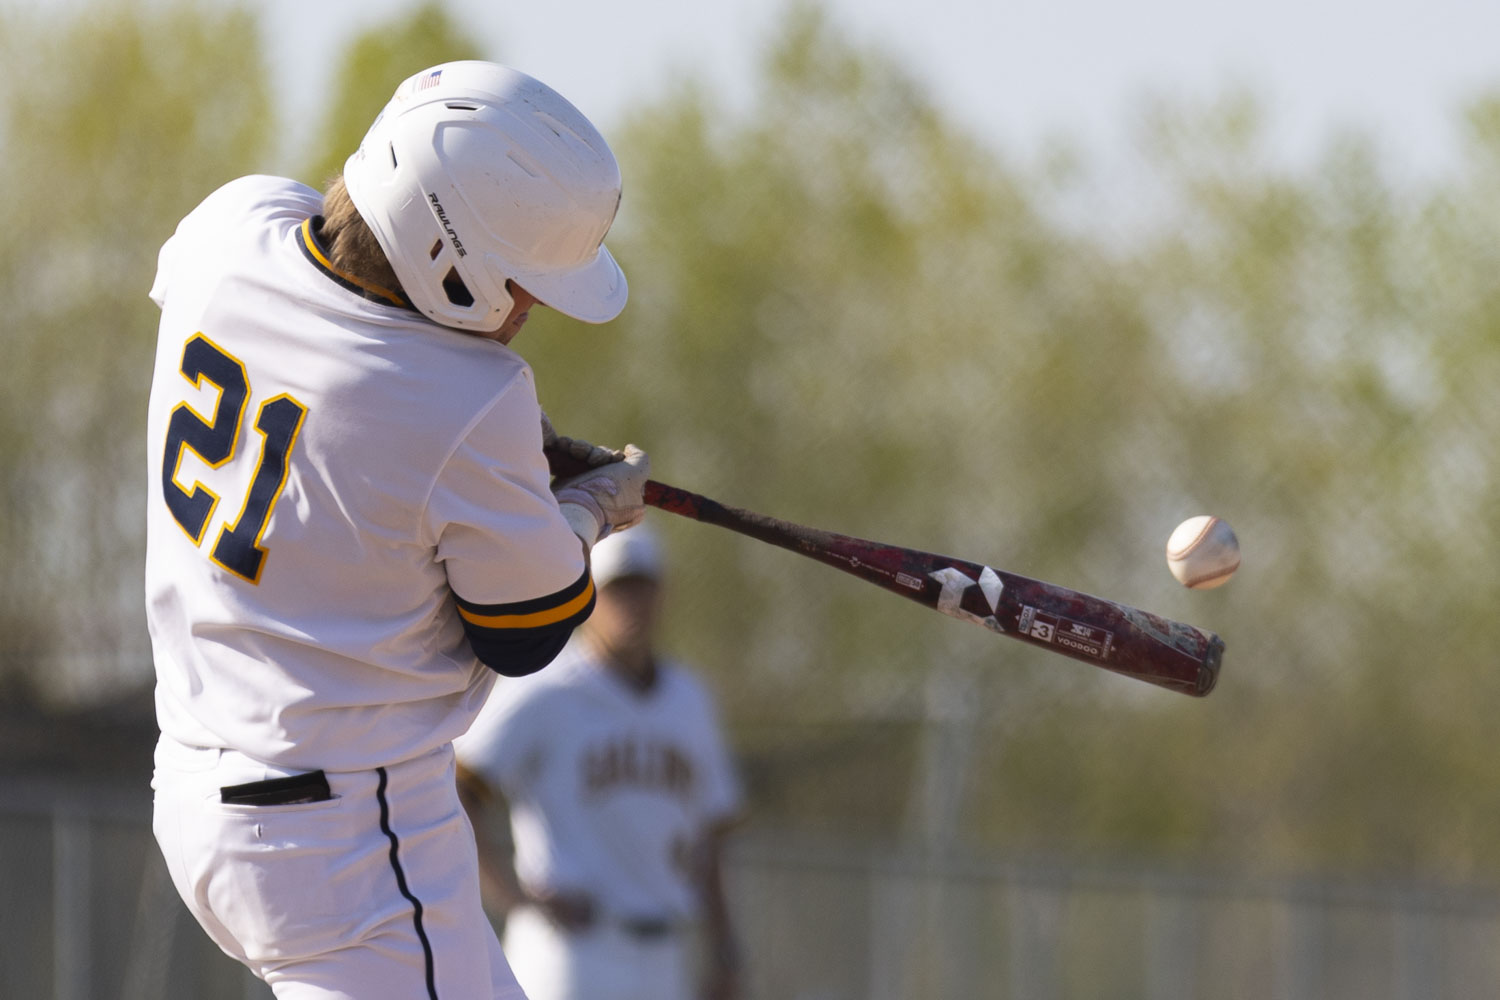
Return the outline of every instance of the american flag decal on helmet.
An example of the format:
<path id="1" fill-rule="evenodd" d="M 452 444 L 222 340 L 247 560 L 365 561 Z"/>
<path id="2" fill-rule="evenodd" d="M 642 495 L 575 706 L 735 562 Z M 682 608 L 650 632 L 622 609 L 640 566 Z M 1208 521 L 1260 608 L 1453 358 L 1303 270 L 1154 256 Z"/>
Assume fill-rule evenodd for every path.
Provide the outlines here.
<path id="1" fill-rule="evenodd" d="M 438 84 L 442 73 L 442 69 L 436 69 L 418 79 L 413 90 L 420 91 L 428 89 Z"/>

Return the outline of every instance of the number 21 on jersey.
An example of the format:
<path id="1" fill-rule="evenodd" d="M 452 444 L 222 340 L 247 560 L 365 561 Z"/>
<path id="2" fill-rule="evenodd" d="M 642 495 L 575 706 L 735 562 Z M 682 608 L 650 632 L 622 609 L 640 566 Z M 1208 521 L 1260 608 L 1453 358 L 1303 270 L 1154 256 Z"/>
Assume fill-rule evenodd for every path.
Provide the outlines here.
<path id="1" fill-rule="evenodd" d="M 173 517 L 195 544 L 199 546 L 221 498 L 201 482 L 194 482 L 190 490 L 179 483 L 177 477 L 185 449 L 193 452 L 212 469 L 222 468 L 233 459 L 250 390 L 248 377 L 243 363 L 199 333 L 187 341 L 179 370 L 185 379 L 200 389 L 206 380 L 220 390 L 212 418 L 203 417 L 185 401 L 173 408 L 168 423 L 162 470 L 163 497 Z M 251 583 L 258 583 L 268 553 L 259 543 L 287 478 L 290 457 L 307 409 L 290 395 L 280 394 L 261 403 L 254 424 L 262 439 L 257 465 L 235 523 L 224 522 L 209 555 L 213 562 Z"/>

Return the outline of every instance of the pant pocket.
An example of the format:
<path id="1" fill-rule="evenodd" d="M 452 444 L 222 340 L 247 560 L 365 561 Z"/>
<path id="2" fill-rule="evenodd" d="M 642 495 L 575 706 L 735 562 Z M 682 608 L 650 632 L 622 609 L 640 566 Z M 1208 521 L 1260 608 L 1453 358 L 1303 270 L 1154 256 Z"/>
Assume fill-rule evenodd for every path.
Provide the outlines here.
<path id="1" fill-rule="evenodd" d="M 336 798 L 323 801 L 275 806 L 212 804 L 219 836 L 215 860 L 206 873 L 205 898 L 209 909 L 234 937 L 251 961 L 277 961 L 317 954 L 357 941 L 370 918 L 381 867 L 388 867 L 378 839 L 351 822 L 346 801 Z"/>

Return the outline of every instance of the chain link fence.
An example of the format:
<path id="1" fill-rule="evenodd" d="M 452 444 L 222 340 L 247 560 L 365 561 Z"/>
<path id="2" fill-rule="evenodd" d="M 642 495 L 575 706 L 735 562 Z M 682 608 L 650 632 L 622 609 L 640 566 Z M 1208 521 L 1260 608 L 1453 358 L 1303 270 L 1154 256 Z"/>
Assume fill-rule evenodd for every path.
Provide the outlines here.
<path id="1" fill-rule="evenodd" d="M 1416 884 L 1260 877 L 1180 866 L 1113 865 L 871 846 L 861 838 L 813 838 L 754 827 L 741 834 L 728 856 L 728 882 L 746 953 L 746 1000 L 1180 1000 L 1278 997 L 1287 1000 L 1475 1000 L 1500 994 L 1500 962 L 1492 944 L 1500 930 L 1500 892 Z M 176 897 L 150 834 L 148 809 L 137 789 L 62 781 L 0 781 L 0 932 L 7 944 L 0 961 L 0 995 L 48 1000 L 266 1000 L 271 992 L 209 942 Z"/>

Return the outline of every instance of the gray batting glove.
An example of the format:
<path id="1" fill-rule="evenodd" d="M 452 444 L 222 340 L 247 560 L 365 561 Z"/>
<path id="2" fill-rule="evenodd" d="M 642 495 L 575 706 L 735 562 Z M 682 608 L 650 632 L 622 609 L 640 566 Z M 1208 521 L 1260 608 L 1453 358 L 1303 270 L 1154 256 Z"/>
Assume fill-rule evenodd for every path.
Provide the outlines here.
<path id="1" fill-rule="evenodd" d="M 599 465 L 562 481 L 554 489 L 554 494 L 575 532 L 590 546 L 614 530 L 624 530 L 640 522 L 645 514 L 643 492 L 649 473 L 649 458 L 644 451 L 632 444 L 627 444 L 620 459 Z M 587 537 L 587 529 L 575 511 L 568 511 L 569 506 L 588 513 L 597 528 L 592 537 Z"/>
<path id="2" fill-rule="evenodd" d="M 622 451 L 592 444 L 584 440 L 558 435 L 544 410 L 541 417 L 544 450 L 562 452 L 592 467 L 603 465 L 624 460 L 625 455 Z"/>

